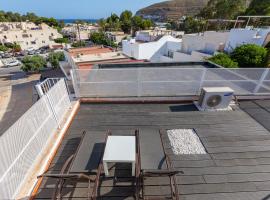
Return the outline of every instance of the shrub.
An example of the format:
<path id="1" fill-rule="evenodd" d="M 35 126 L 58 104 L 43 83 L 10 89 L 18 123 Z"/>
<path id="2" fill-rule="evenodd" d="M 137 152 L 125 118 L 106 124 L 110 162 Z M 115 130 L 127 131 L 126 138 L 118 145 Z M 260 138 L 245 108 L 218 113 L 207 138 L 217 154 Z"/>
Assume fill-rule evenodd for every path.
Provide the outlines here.
<path id="1" fill-rule="evenodd" d="M 65 44 L 69 43 L 69 39 L 64 37 L 65 38 L 58 38 L 54 40 L 56 43 L 61 43 L 59 44 L 65 43 Z"/>
<path id="2" fill-rule="evenodd" d="M 62 52 L 53 52 L 49 54 L 48 59 L 48 60 L 51 64 L 53 68 L 58 68 L 60 66 L 59 61 L 64 61 L 65 59 L 64 53 Z"/>
<path id="3" fill-rule="evenodd" d="M 239 66 L 243 68 L 261 67 L 265 67 L 266 63 L 267 55 L 267 49 L 257 45 L 253 44 L 247 44 L 236 48 L 233 52 L 232 51 L 231 57 L 234 61 L 238 62 Z"/>
<path id="4" fill-rule="evenodd" d="M 6 46 L 2 45 L 0 45 L 0 51 L 6 52 L 7 50 L 8 52 L 8 48 Z"/>
<path id="5" fill-rule="evenodd" d="M 109 40 L 108 38 L 104 32 L 95 32 L 91 34 L 90 39 L 93 43 L 97 44 L 102 45 L 110 46 L 115 48 L 118 47 L 118 46 L 119 45 L 114 42 Z"/>
<path id="6" fill-rule="evenodd" d="M 236 68 L 238 67 L 238 63 L 232 60 L 227 54 L 221 53 L 219 54 L 218 54 L 210 58 L 208 58 L 208 60 L 213 62 L 217 64 L 226 68 Z"/>
<path id="7" fill-rule="evenodd" d="M 72 43 L 72 47 L 85 47 L 86 45 L 87 44 L 83 41 L 80 41 Z"/>
<path id="8" fill-rule="evenodd" d="M 24 57 L 22 61 L 23 65 L 22 65 L 21 69 L 26 72 L 38 72 L 46 66 L 46 61 L 42 56 L 36 55 L 34 56 L 28 56 Z"/>

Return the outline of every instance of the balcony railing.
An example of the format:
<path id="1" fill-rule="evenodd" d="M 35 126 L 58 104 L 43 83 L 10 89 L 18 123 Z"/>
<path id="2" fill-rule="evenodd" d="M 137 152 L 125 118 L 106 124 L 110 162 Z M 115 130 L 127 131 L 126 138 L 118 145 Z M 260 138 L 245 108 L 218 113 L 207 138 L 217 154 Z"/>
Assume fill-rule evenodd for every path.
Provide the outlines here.
<path id="1" fill-rule="evenodd" d="M 202 87 L 221 87 L 225 86 L 233 89 L 236 95 L 240 96 L 249 95 L 270 95 L 270 72 L 268 68 L 237 69 L 215 68 L 199 68 L 195 66 L 188 68 L 135 68 L 125 69 L 121 68 L 115 69 L 96 69 L 88 70 L 78 69 L 73 71 L 73 82 L 75 82 L 75 92 L 77 89 L 77 96 L 82 97 L 175 97 L 199 95 Z"/>

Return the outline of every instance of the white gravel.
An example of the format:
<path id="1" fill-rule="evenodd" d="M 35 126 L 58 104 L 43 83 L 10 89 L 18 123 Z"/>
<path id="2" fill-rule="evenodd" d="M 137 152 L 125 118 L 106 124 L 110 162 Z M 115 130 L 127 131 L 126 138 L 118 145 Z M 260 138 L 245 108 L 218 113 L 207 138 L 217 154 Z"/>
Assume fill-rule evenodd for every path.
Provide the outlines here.
<path id="1" fill-rule="evenodd" d="M 207 153 L 199 138 L 195 132 L 191 129 L 175 129 L 173 130 L 168 130 L 167 132 L 173 152 L 177 155 L 186 154 L 207 154 Z"/>

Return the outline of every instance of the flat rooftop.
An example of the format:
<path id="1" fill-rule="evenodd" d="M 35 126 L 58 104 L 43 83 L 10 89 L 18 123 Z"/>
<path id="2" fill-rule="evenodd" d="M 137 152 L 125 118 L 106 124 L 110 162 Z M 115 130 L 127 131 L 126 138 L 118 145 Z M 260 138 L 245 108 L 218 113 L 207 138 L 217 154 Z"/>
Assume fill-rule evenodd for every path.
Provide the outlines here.
<path id="1" fill-rule="evenodd" d="M 90 54 L 82 55 L 78 57 L 75 57 L 73 58 L 74 62 L 78 63 L 85 62 L 93 62 L 97 61 L 110 60 L 121 59 L 128 58 L 119 51 L 117 52 L 110 52 L 100 53 Z"/>
<path id="2" fill-rule="evenodd" d="M 270 128 L 269 124 L 270 116 L 270 101 L 263 100 L 261 101 L 250 101 L 240 102 L 240 106 L 233 111 L 209 112 L 200 112 L 191 104 L 82 104 L 62 142 L 49 168 L 49 173 L 58 173 L 66 159 L 74 152 L 78 145 L 78 138 L 84 130 L 98 141 L 105 137 L 106 130 L 110 130 L 114 134 L 132 133 L 135 129 L 140 129 L 140 135 L 149 136 L 153 133 L 158 134 L 158 129 L 195 129 L 208 154 L 202 155 L 173 155 L 169 142 L 165 142 L 166 151 L 172 160 L 174 167 L 184 172 L 176 177 L 180 195 L 180 199 L 189 200 L 230 200 L 234 199 L 241 200 L 265 200 L 270 198 Z M 127 176 L 123 175 L 119 179 L 102 180 L 99 187 L 99 199 L 133 199 L 134 187 L 130 182 L 122 180 Z M 63 191 L 64 199 L 87 199 L 87 183 L 74 181 L 65 183 Z M 56 181 L 52 179 L 44 178 L 35 198 L 36 199 L 51 199 L 53 188 Z M 166 195 L 169 191 L 168 185 L 164 184 L 156 188 L 157 182 L 147 182 L 146 191 L 147 195 L 153 196 L 162 194 Z M 120 166 L 119 170 L 124 174 L 127 170 L 126 166 Z"/>

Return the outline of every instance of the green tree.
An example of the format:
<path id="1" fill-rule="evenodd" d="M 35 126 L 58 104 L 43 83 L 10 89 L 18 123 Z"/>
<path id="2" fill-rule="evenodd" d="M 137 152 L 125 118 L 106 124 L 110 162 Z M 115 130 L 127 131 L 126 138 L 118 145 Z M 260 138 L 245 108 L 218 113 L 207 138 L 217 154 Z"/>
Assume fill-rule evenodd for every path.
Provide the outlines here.
<path id="1" fill-rule="evenodd" d="M 131 25 L 131 21 L 132 15 L 133 15 L 131 11 L 127 10 L 123 11 L 125 12 L 122 12 L 120 16 L 121 28 L 125 33 L 130 33 L 132 24 Z"/>
<path id="2" fill-rule="evenodd" d="M 129 33 L 130 33 L 132 25 L 131 21 L 132 17 L 132 15 L 133 15 L 131 11 L 126 10 L 122 12 L 120 16 L 121 28 L 124 31 L 122 32 Z"/>
<path id="3" fill-rule="evenodd" d="M 16 43 L 14 43 L 12 48 L 13 52 L 20 52 L 22 50 L 20 45 Z"/>
<path id="4" fill-rule="evenodd" d="M 234 61 L 238 62 L 239 66 L 243 68 L 251 68 L 262 67 L 266 67 L 267 51 L 267 49 L 257 45 L 253 44 L 248 44 L 237 47 L 233 52 L 232 51 L 231 57 Z"/>
<path id="5" fill-rule="evenodd" d="M 99 26 L 101 31 L 105 31 L 106 30 L 106 26 L 107 24 L 106 20 L 102 18 L 103 19 L 98 20 L 98 22 L 97 22 Z"/>
<path id="6" fill-rule="evenodd" d="M 147 29 L 152 28 L 150 27 L 154 26 L 154 24 L 151 20 L 147 19 L 145 20 L 143 20 L 142 25 L 142 29 L 146 30 Z"/>
<path id="7" fill-rule="evenodd" d="M 42 57 L 38 55 L 34 55 L 36 56 L 28 56 L 24 57 L 22 61 L 23 65 L 22 65 L 21 69 L 26 72 L 38 72 L 43 69 L 46 65 L 46 60 Z"/>
<path id="8" fill-rule="evenodd" d="M 121 26 L 120 19 L 118 15 L 114 13 L 112 14 L 111 15 L 111 16 L 107 18 L 106 23 L 107 23 L 106 28 L 106 30 L 111 31 L 116 31 L 120 30 Z"/>
<path id="9" fill-rule="evenodd" d="M 203 31 L 203 29 L 205 22 L 204 20 L 199 19 L 191 17 L 188 17 L 180 24 L 179 29 L 185 31 L 185 33 L 189 34 L 190 33 L 197 33 Z"/>
<path id="10" fill-rule="evenodd" d="M 63 61 L 65 60 L 65 56 L 63 52 L 53 52 L 49 54 L 48 59 L 48 60 L 51 64 L 53 68 L 58 68 L 60 66 L 59 61 Z"/>
<path id="11" fill-rule="evenodd" d="M 136 15 L 132 17 L 132 28 L 135 34 L 135 32 L 142 29 L 143 20 L 142 17 L 138 16 L 136 16 Z"/>
<path id="12" fill-rule="evenodd" d="M 199 15 L 200 16 L 206 19 L 211 19 L 215 18 L 224 19 L 233 19 L 238 15 L 244 13 L 246 8 L 247 2 L 247 0 L 209 0 L 209 1 L 206 7 L 203 9 L 202 10 Z"/>
<path id="13" fill-rule="evenodd" d="M 65 37 L 61 38 L 58 38 L 54 40 L 54 42 L 58 43 L 62 43 L 60 44 L 65 43 L 65 44 L 69 43 L 69 39 Z"/>
<path id="14" fill-rule="evenodd" d="M 212 57 L 207 59 L 208 60 L 221 66 L 227 68 L 238 68 L 238 63 L 232 60 L 228 55 L 223 53 L 220 53 Z"/>
<path id="15" fill-rule="evenodd" d="M 90 37 L 90 40 L 94 43 L 96 44 L 109 46 L 113 47 L 117 47 L 118 45 L 113 42 L 112 42 L 109 40 L 104 32 L 94 32 L 96 33 L 92 33 Z"/>
<path id="16" fill-rule="evenodd" d="M 91 34 L 90 39 L 93 43 L 98 44 L 107 44 L 106 41 L 106 36 L 104 32 L 95 32 Z"/>
<path id="17" fill-rule="evenodd" d="M 270 15 L 270 0 L 252 0 L 245 14 L 250 15 Z"/>
<path id="18" fill-rule="evenodd" d="M 9 48 L 3 45 L 0 45 L 0 51 L 1 51 L 5 52 L 9 50 Z"/>
<path id="19" fill-rule="evenodd" d="M 122 12 L 120 16 L 120 21 L 131 20 L 131 19 L 133 15 L 131 11 L 127 10 L 126 10 Z"/>
<path id="20" fill-rule="evenodd" d="M 32 22 L 36 24 L 46 23 L 46 24 L 59 30 L 64 27 L 64 25 L 63 21 L 59 21 L 54 18 L 40 17 L 38 16 L 34 13 L 28 13 L 25 15 L 21 15 L 18 13 L 8 12 L 0 11 L 0 22 L 15 22 L 28 21 Z"/>
<path id="21" fill-rule="evenodd" d="M 21 50 L 21 46 L 19 44 L 15 43 L 6 43 L 5 46 L 9 49 L 10 49 L 14 52 L 20 52 Z"/>

